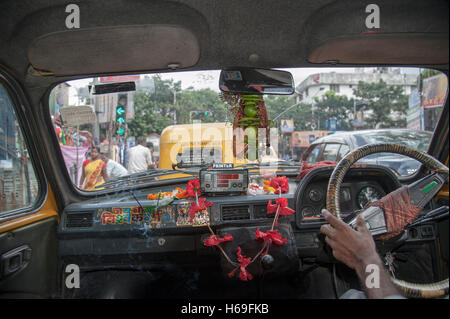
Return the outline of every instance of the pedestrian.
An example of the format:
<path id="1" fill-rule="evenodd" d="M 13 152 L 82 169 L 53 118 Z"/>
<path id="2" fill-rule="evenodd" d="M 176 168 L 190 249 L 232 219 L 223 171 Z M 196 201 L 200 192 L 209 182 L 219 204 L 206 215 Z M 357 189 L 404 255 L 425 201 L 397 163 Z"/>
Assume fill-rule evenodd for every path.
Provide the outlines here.
<path id="1" fill-rule="evenodd" d="M 100 157 L 100 149 L 97 147 L 92 147 L 89 153 L 89 158 L 83 162 L 83 167 L 82 174 L 79 187 L 85 190 L 98 190 L 97 186 L 101 185 L 109 179 L 106 170 L 106 165 Z"/>
<path id="2" fill-rule="evenodd" d="M 127 169 L 120 164 L 111 159 L 110 159 L 106 156 L 107 155 L 103 153 L 101 154 L 101 158 L 106 164 L 106 171 L 109 178 L 109 179 L 113 179 L 124 176 L 128 175 L 128 173 Z"/>
<path id="3" fill-rule="evenodd" d="M 152 142 L 147 142 L 147 144 L 146 145 L 149 150 L 150 150 L 152 158 L 152 162 L 156 165 L 156 162 L 154 158 L 154 146 Z"/>
<path id="4" fill-rule="evenodd" d="M 152 158 L 151 151 L 146 146 L 146 142 L 144 136 L 139 136 L 137 139 L 137 145 L 133 147 L 128 150 L 128 173 L 131 174 L 145 171 L 152 168 L 156 167 Z"/>

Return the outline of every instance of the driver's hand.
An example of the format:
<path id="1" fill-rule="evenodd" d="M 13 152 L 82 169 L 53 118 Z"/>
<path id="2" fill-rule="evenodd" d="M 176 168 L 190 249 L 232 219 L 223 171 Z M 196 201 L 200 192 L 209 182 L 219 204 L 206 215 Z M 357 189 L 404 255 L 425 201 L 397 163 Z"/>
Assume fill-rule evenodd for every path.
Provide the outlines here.
<path id="1" fill-rule="evenodd" d="M 366 226 L 364 218 L 361 214 L 357 216 L 357 230 L 355 230 L 345 223 L 334 216 L 324 208 L 321 213 L 329 224 L 323 225 L 321 226 L 320 231 L 326 236 L 325 239 L 326 243 L 332 248 L 333 256 L 337 259 L 358 272 L 365 269 L 366 265 L 380 260 L 376 251 L 376 247 L 371 233 Z"/>

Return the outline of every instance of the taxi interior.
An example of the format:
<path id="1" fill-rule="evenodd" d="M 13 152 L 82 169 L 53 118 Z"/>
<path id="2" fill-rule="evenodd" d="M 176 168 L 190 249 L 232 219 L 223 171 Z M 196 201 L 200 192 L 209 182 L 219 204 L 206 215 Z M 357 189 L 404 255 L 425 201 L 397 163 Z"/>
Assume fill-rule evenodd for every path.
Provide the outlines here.
<path id="1" fill-rule="evenodd" d="M 264 68 L 386 66 L 406 66 L 439 70 L 448 76 L 448 1 L 378 0 L 382 22 L 376 31 L 367 29 L 365 23 L 367 2 L 354 0 L 274 1 L 199 1 L 193 0 L 157 1 L 78 1 L 81 27 L 69 29 L 66 23 L 68 2 L 64 0 L 3 1 L 0 5 L 0 81 L 11 100 L 39 185 L 34 202 L 27 206 L 0 213 L 0 298 L 206 298 L 337 298 L 350 288 L 361 289 L 353 271 L 334 259 L 321 238 L 319 229 L 322 222 L 304 223 L 300 213 L 305 205 L 325 206 L 325 197 L 314 203 L 307 195 L 313 186 L 326 190 L 334 167 L 321 167 L 297 181 L 298 170 L 281 173 L 289 178 L 289 192 L 283 195 L 296 213 L 280 218 L 279 230 L 288 240 L 288 244 L 275 251 L 262 276 L 260 267 L 248 268 L 256 277 L 248 282 L 226 276 L 231 270 L 218 250 L 202 245 L 210 234 L 205 227 L 163 227 L 154 229 L 133 225 L 113 225 L 103 228 L 95 212 L 104 209 L 145 205 L 148 192 L 166 191 L 185 186 L 192 177 L 162 181 L 156 186 L 142 184 L 132 188 L 107 189 L 95 194 L 81 191 L 71 183 L 50 119 L 48 101 L 52 89 L 62 82 L 96 76 L 203 70 L 221 70 L 232 67 Z M 412 297 L 448 297 L 448 178 L 446 184 L 423 208 L 424 213 L 440 209 L 447 212 L 447 218 L 431 219 L 388 241 L 376 242 L 380 254 L 396 251 L 397 259 L 396 277 L 414 286 Z M 277 199 L 277 195 L 243 196 L 210 196 L 210 225 L 220 237 L 231 233 L 236 240 L 223 246 L 233 252 L 239 244 L 250 255 L 260 249 L 249 240 L 257 228 L 267 229 L 271 222 L 265 211 L 268 201 Z M 352 192 L 363 185 L 374 184 L 387 194 L 404 185 L 409 185 L 429 174 L 429 167 L 424 165 L 412 177 L 400 179 L 388 169 L 380 166 L 357 167 L 350 169 L 342 185 Z M 448 99 L 446 100 L 427 153 L 448 167 Z M 81 288 L 71 290 L 66 283 L 68 265 L 79 265 Z"/>

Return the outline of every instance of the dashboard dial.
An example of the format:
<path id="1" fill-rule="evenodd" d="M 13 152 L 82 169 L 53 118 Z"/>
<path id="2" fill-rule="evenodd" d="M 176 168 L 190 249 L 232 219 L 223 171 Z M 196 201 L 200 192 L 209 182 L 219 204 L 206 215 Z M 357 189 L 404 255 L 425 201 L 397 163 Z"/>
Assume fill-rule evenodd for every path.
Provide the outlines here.
<path id="1" fill-rule="evenodd" d="M 320 212 L 316 212 L 316 211 L 313 207 L 309 206 L 307 206 L 303 208 L 301 212 L 304 220 L 306 221 L 313 220 L 321 219 Z"/>
<path id="2" fill-rule="evenodd" d="M 384 196 L 383 195 L 379 190 L 372 186 L 364 186 L 359 192 L 357 196 L 358 205 L 360 209 L 363 209 L 366 205 L 370 203 L 378 200 L 382 198 Z"/>
<path id="3" fill-rule="evenodd" d="M 346 202 L 350 201 L 351 197 L 350 190 L 349 188 L 342 188 L 340 192 L 340 201 L 342 202 Z"/>
<path id="4" fill-rule="evenodd" d="M 310 200 L 314 202 L 318 202 L 322 200 L 323 196 L 323 192 L 320 189 L 316 188 L 312 188 L 309 192 L 308 197 L 309 195 Z"/>

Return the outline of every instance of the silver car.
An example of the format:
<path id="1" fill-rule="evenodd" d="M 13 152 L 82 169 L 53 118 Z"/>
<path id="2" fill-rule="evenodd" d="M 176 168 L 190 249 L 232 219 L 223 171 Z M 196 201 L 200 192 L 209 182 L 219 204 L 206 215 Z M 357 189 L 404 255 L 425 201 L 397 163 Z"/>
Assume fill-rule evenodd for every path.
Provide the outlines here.
<path id="1" fill-rule="evenodd" d="M 424 131 L 418 131 L 406 129 L 382 129 L 378 130 L 367 130 L 343 132 L 332 134 L 318 139 L 312 143 L 303 155 L 303 160 L 311 164 L 322 161 L 328 161 L 339 162 L 347 153 L 367 144 L 382 143 L 389 143 L 406 145 L 419 150 L 426 152 L 432 137 L 432 132 Z M 390 168 L 400 176 L 408 176 L 414 174 L 420 166 L 419 162 L 406 156 L 390 153 L 378 153 L 366 157 L 356 162 L 359 164 L 374 164 L 386 166 Z"/>

